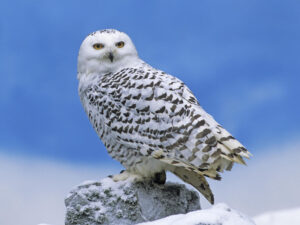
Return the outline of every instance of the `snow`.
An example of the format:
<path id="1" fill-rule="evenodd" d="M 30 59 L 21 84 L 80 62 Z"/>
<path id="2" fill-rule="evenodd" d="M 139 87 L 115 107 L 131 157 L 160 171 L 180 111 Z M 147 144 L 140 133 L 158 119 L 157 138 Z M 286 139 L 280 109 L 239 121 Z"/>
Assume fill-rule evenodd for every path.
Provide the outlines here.
<path id="1" fill-rule="evenodd" d="M 201 210 L 194 211 L 186 214 L 180 214 L 171 216 L 151 222 L 141 223 L 138 225 L 183 225 L 181 224 L 188 225 L 204 224 L 232 225 L 255 225 L 255 223 L 249 218 L 239 212 L 234 210 L 230 208 L 224 203 L 219 203 L 209 209 Z"/>
<path id="2" fill-rule="evenodd" d="M 260 215 L 253 218 L 254 222 L 240 213 L 234 210 L 229 208 L 226 204 L 220 203 L 210 208 L 210 209 L 194 211 L 186 214 L 181 214 L 170 216 L 165 218 L 150 222 L 140 223 L 136 225 L 140 225 L 195 225 L 200 223 L 203 224 L 207 224 L 230 225 L 291 225 L 300 225 L 300 208 L 291 209 L 264 213 Z M 41 223 L 37 225 L 49 225 L 51 224 Z"/>
<path id="3" fill-rule="evenodd" d="M 284 210 L 272 212 L 265 213 L 255 217 L 254 220 L 255 221 L 257 225 L 300 225 L 300 207 L 298 208 L 288 210 Z"/>

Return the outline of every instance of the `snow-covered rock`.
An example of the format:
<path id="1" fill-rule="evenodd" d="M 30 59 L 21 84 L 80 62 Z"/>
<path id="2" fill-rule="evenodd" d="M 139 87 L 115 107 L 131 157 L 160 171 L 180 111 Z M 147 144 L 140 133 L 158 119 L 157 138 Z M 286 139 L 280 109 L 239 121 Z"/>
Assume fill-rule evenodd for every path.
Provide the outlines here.
<path id="1" fill-rule="evenodd" d="M 151 222 L 141 223 L 137 225 L 255 225 L 255 223 L 248 217 L 237 211 L 230 208 L 225 204 L 220 203 L 215 205 L 208 209 L 203 210 L 199 210 L 185 214 L 175 215 L 171 216 Z"/>
<path id="2" fill-rule="evenodd" d="M 300 208 L 295 208 L 297 209 L 284 210 L 272 212 L 265 213 L 258 216 L 254 217 L 254 221 L 255 221 L 257 225 L 300 225 Z"/>
<path id="3" fill-rule="evenodd" d="M 98 182 L 92 181 L 83 183 L 72 190 L 64 201 L 67 208 L 65 222 L 66 225 L 96 225 L 100 224 L 123 225 L 135 224 L 147 221 L 152 221 L 172 215 L 181 214 L 200 209 L 199 197 L 197 192 L 189 190 L 184 185 L 167 182 L 164 186 L 150 182 L 145 182 L 133 183 L 129 181 L 123 181 L 115 182 L 110 178 L 106 178 Z"/>

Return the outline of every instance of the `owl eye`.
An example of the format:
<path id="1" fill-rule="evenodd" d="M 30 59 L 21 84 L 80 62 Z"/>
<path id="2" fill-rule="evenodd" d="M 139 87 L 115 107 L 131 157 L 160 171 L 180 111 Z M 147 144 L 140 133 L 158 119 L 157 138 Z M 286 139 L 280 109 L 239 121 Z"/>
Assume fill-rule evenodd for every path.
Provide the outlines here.
<path id="1" fill-rule="evenodd" d="M 120 48 L 124 47 L 125 43 L 122 41 L 118 42 L 114 45 L 119 48 Z"/>
<path id="2" fill-rule="evenodd" d="M 93 48 L 97 50 L 99 50 L 105 47 L 104 46 L 104 45 L 100 43 L 97 43 L 93 45 Z"/>

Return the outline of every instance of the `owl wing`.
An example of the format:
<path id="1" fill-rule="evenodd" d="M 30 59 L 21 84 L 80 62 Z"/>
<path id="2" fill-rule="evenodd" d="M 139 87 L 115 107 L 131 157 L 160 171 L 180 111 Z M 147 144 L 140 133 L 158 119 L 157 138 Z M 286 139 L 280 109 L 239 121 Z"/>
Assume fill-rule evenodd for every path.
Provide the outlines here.
<path id="1" fill-rule="evenodd" d="M 186 162 L 203 171 L 215 170 L 222 171 L 231 167 L 233 162 L 244 164 L 243 157 L 249 158 L 250 154 L 234 137 L 223 128 L 207 113 L 201 107 L 193 94 L 183 82 L 176 78 L 161 71 L 151 68 L 146 70 L 134 69 L 125 69 L 114 75 L 113 77 L 109 75 L 102 78 L 101 90 L 108 96 L 106 100 L 111 102 L 106 124 L 112 129 L 117 139 L 124 144 L 128 144 L 132 147 L 139 148 L 144 155 L 148 155 L 157 150 L 163 150 L 166 155 Z"/>
<path id="2" fill-rule="evenodd" d="M 130 68 L 124 69 L 113 75 L 109 74 L 102 77 L 100 81 L 89 94 L 93 99 L 97 99 L 97 95 L 102 95 L 101 101 L 102 109 L 98 113 L 103 115 L 106 130 L 109 130 L 111 137 L 121 144 L 133 148 L 138 149 L 144 156 L 151 156 L 169 165 L 173 172 L 187 182 L 194 186 L 209 199 L 213 203 L 213 197 L 208 185 L 203 175 L 216 179 L 220 179 L 218 172 L 223 172 L 224 169 L 230 170 L 234 162 L 245 164 L 244 163 L 243 157 L 249 158 L 250 154 L 238 141 L 223 128 L 207 113 L 201 107 L 193 94 L 183 82 L 176 78 L 161 71 L 149 67 L 145 69 Z M 191 179 L 197 175 L 200 177 L 202 181 L 196 182 Z"/>

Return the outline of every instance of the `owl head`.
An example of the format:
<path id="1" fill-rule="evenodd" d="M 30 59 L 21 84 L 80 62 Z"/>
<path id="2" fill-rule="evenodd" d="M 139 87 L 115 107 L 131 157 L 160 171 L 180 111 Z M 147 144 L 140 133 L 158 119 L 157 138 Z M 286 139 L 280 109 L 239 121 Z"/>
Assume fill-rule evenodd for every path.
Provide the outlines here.
<path id="1" fill-rule="evenodd" d="M 98 73 L 100 74 L 105 73 L 114 72 L 123 67 L 129 64 L 138 58 L 138 55 L 135 47 L 128 35 L 124 33 L 117 30 L 111 29 L 107 29 L 98 31 L 92 33 L 85 38 L 81 45 L 78 56 L 78 74 L 85 74 Z"/>

